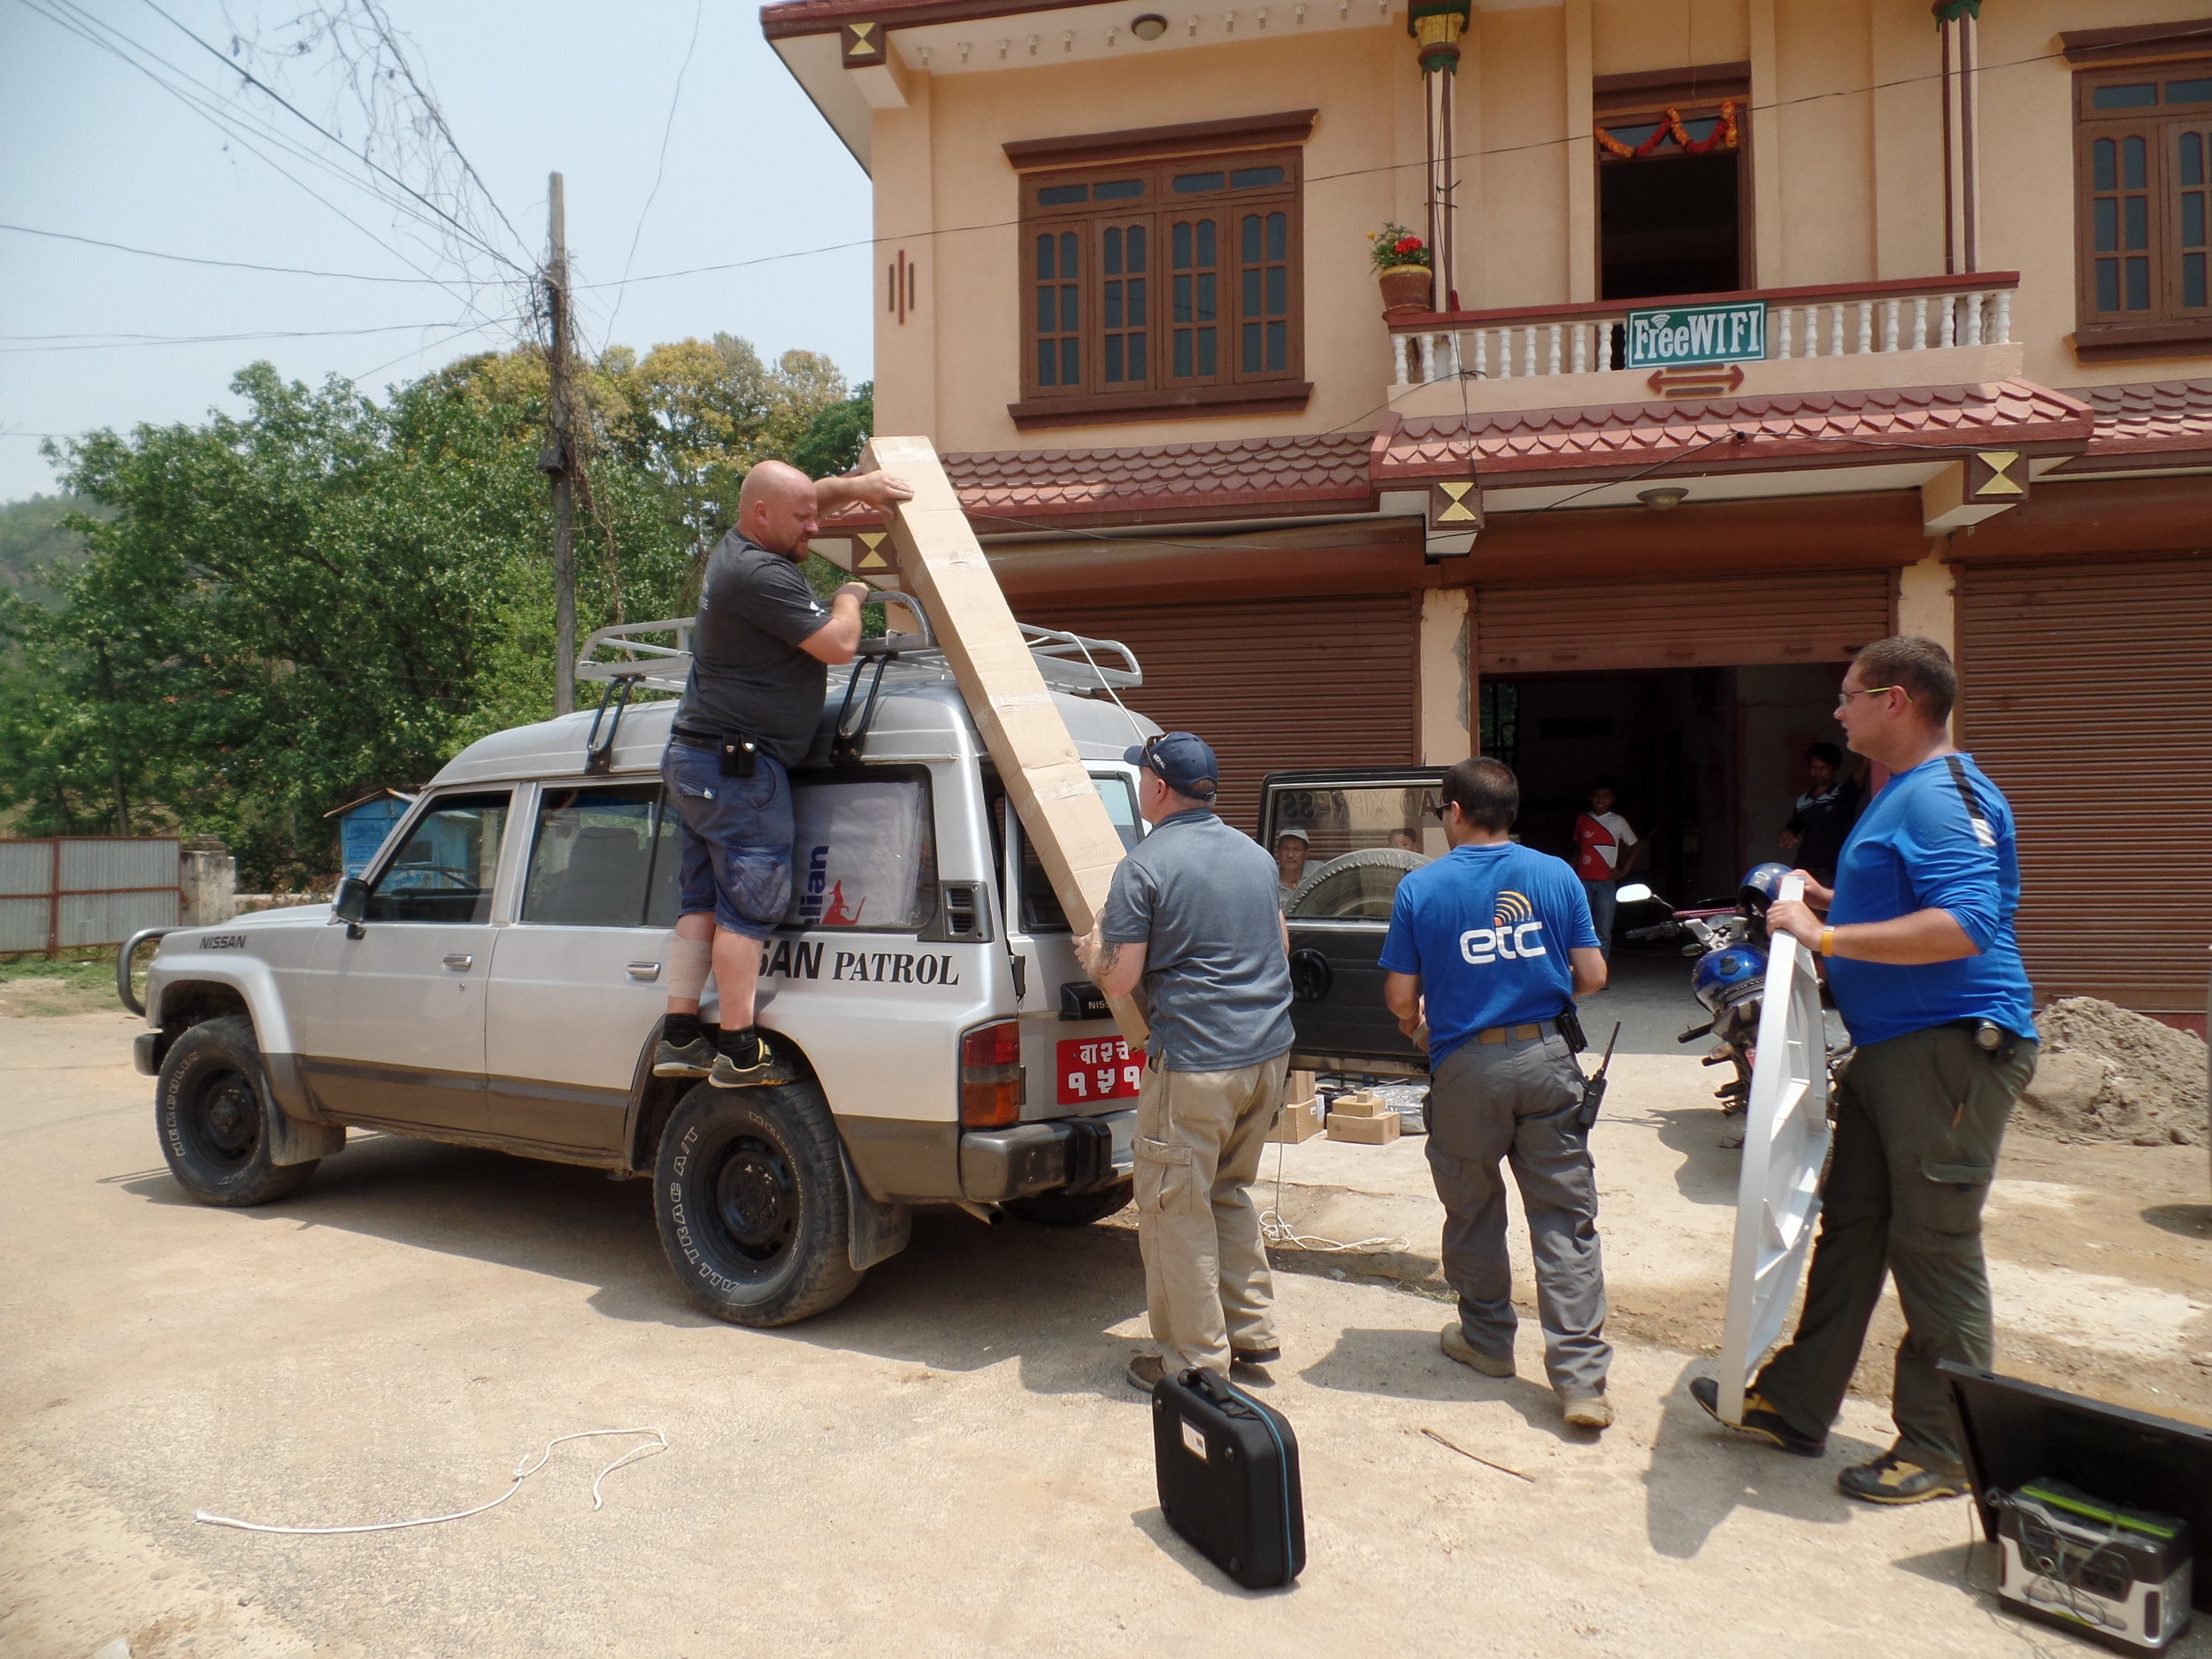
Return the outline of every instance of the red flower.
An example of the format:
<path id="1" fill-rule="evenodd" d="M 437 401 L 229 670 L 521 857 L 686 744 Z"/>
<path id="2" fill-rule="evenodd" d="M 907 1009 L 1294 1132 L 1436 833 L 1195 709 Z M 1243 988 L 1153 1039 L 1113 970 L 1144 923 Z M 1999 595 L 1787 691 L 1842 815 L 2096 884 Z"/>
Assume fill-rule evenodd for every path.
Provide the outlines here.
<path id="1" fill-rule="evenodd" d="M 1418 237 L 1409 235 L 1398 241 L 1394 245 L 1394 252 L 1406 253 L 1418 251 L 1424 244 Z"/>

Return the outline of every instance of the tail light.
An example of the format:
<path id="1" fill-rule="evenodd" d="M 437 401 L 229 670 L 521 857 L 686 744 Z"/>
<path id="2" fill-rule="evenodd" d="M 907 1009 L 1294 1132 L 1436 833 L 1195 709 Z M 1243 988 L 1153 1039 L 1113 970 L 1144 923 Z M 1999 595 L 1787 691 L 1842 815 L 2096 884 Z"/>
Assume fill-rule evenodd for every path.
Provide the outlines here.
<path id="1" fill-rule="evenodd" d="M 1018 1123 L 1025 1097 L 1025 1072 L 1020 1062 L 1020 1035 L 1018 1020 L 1006 1019 L 980 1026 L 965 1033 L 961 1041 L 960 1121 L 967 1128 L 1002 1127 Z"/>

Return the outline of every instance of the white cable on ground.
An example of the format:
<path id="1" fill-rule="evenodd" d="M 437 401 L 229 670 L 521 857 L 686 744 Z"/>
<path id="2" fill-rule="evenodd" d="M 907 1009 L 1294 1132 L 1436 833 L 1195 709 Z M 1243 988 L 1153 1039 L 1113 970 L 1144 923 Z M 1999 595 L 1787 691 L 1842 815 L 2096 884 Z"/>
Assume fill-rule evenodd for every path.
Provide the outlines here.
<path id="1" fill-rule="evenodd" d="M 1409 1249 L 1409 1241 L 1406 1238 L 1378 1236 L 1350 1243 L 1299 1234 L 1284 1221 L 1279 1212 L 1283 1183 L 1283 1164 L 1286 1143 L 1279 1141 L 1275 1205 L 1262 1210 L 1259 1220 L 1263 1242 L 1269 1245 L 1324 1254 L 1402 1252 Z"/>
<path id="2" fill-rule="evenodd" d="M 439 1524 L 467 1518 L 498 1506 L 512 1496 L 528 1477 L 544 1466 L 555 1447 L 565 1441 L 598 1436 L 650 1435 L 654 1440 L 632 1449 L 601 1471 L 592 1484 L 593 1511 L 603 1507 L 601 1484 L 609 1474 L 637 1458 L 670 1448 L 664 1431 L 657 1428 L 627 1428 L 586 1431 L 558 1436 L 549 1441 L 533 1463 L 526 1457 L 518 1463 L 508 1491 L 485 1504 L 450 1514 L 405 1520 L 336 1526 L 295 1526 L 265 1524 L 219 1516 L 204 1510 L 195 1511 L 196 1522 L 266 1533 L 318 1535 L 369 1532 Z"/>

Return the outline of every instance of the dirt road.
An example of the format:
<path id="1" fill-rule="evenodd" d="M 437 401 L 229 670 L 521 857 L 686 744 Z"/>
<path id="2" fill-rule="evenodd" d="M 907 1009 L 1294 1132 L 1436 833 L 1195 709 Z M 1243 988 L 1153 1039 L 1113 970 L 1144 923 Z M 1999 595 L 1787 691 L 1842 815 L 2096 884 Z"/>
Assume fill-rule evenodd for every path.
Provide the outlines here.
<path id="1" fill-rule="evenodd" d="M 624 1655 L 1220 1653 L 1225 1643 L 1267 1655 L 1580 1653 L 1631 1655 L 2025 1655 L 2021 1633 L 1960 1587 L 1970 1557 L 1966 1505 L 1870 1511 L 1834 1494 L 1834 1471 L 1888 1440 L 1880 1405 L 1854 1398 L 1823 1462 L 1797 1461 L 1717 1436 L 1684 1392 L 1717 1336 L 1731 1167 L 1695 1069 L 1674 1056 L 1626 1056 L 1598 1141 L 1620 1350 L 1612 1385 L 1622 1423 L 1601 1440 L 1564 1429 L 1538 1383 L 1480 1379 L 1435 1352 L 1446 1307 L 1424 1294 L 1437 1222 L 1415 1141 L 1380 1150 L 1310 1142 L 1285 1155 L 1285 1211 L 1306 1233 L 1405 1234 L 1408 1248 L 1375 1259 L 1288 1252 L 1280 1282 L 1287 1353 L 1272 1394 L 1302 1437 L 1312 1565 L 1293 1593 L 1235 1593 L 1165 1531 L 1155 1508 L 1145 1410 L 1119 1372 L 1143 1316 L 1133 1233 L 1119 1225 L 1069 1233 L 936 1216 L 841 1310 L 782 1333 L 745 1333 L 691 1314 L 661 1263 L 644 1183 L 394 1139 L 361 1140 L 287 1202 L 228 1213 L 186 1202 L 163 1172 L 120 1015 L 0 1020 L 0 1138 L 11 1184 L 0 1225 L 0 1654 L 84 1659 L 119 1637 L 148 1655 Z M 2212 1417 L 2212 1266 L 2200 1152 L 2015 1143 L 1992 1225 L 2006 1366 L 2176 1414 Z M 502 1509 L 454 1525 L 348 1538 L 275 1538 L 194 1525 L 194 1510 L 318 1525 L 435 1514 L 496 1496 L 518 1457 L 561 1432 L 638 1425 L 664 1428 L 672 1449 L 613 1474 L 594 1515 L 590 1477 L 614 1453 L 572 1444 Z M 1533 1479 L 1496 1473 L 1423 1437 L 1424 1427 Z"/>

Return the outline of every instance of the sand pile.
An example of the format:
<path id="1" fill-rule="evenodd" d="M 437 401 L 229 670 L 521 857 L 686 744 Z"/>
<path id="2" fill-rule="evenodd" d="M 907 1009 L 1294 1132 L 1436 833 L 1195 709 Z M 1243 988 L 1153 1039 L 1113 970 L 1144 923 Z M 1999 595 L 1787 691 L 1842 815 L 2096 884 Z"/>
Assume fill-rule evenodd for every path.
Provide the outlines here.
<path id="1" fill-rule="evenodd" d="M 2043 1043 L 2036 1074 L 2016 1108 L 2014 1122 L 2020 1129 L 2064 1141 L 2126 1141 L 2140 1145 L 2204 1145 L 2208 1135 L 2208 1053 L 2203 1040 L 2105 1001 L 2078 996 L 2055 1001 L 2036 1016 Z"/>

